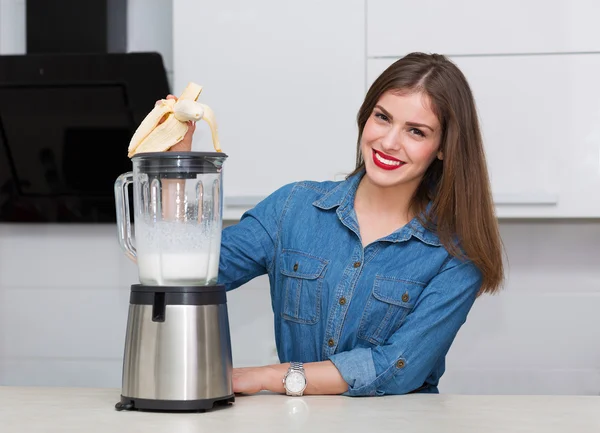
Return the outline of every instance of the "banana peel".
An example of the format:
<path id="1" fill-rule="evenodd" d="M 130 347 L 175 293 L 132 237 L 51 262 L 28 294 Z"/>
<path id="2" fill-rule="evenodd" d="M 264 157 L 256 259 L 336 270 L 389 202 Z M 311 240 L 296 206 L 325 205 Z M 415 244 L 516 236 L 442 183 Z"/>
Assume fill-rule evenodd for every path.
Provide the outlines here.
<path id="1" fill-rule="evenodd" d="M 172 99 L 164 99 L 157 101 L 154 108 L 142 121 L 131 138 L 128 148 L 128 158 L 140 153 L 166 151 L 183 139 L 189 128 L 188 121 L 197 121 L 202 119 L 206 121 L 210 127 L 214 150 L 222 153 L 219 143 L 217 125 L 213 111 L 207 105 L 196 102 L 202 90 L 202 86 L 195 83 L 190 82 L 176 101 Z"/>

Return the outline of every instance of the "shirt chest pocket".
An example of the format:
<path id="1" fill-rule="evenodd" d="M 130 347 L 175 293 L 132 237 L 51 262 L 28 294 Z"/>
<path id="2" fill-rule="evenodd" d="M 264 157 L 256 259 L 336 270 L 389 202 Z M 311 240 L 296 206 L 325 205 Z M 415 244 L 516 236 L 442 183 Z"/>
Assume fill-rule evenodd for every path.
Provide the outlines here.
<path id="1" fill-rule="evenodd" d="M 284 319 L 298 323 L 309 324 L 316 324 L 320 317 L 323 279 L 328 261 L 305 253 L 285 249 L 282 253 L 281 269 L 283 288 L 283 297 L 281 314 Z"/>
<path id="2" fill-rule="evenodd" d="M 400 327 L 408 313 L 412 310 L 417 299 L 423 290 L 424 284 L 392 278 L 377 276 L 370 295 L 363 311 L 358 330 L 358 337 L 376 345 L 382 345 Z"/>

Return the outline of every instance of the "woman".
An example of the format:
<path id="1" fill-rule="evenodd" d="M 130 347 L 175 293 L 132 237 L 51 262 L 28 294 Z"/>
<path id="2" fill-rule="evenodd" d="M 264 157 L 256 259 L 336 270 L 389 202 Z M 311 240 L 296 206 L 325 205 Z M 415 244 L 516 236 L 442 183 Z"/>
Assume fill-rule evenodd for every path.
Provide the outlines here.
<path id="1" fill-rule="evenodd" d="M 246 213 L 239 223 L 223 230 L 219 282 L 231 290 L 266 272 L 270 281 L 277 348 L 281 364 L 234 370 L 234 391 L 242 394 L 267 390 L 295 395 L 308 394 L 338 394 L 362 396 L 424 392 L 437 393 L 439 380 L 445 370 L 445 356 L 479 293 L 496 293 L 503 280 L 502 248 L 495 216 L 476 109 L 470 87 L 460 70 L 444 56 L 412 53 L 392 64 L 371 86 L 357 116 L 359 130 L 356 168 L 343 182 L 298 182 L 284 186 Z M 173 150 L 190 150 L 192 129 Z"/>

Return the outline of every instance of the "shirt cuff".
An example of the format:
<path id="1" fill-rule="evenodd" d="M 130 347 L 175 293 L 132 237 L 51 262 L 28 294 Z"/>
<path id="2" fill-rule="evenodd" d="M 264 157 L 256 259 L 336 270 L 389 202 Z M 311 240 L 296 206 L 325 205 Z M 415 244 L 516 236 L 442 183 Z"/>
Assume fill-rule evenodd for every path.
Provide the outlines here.
<path id="1" fill-rule="evenodd" d="M 373 361 L 371 349 L 365 348 L 356 348 L 352 350 L 331 355 L 329 358 L 333 363 L 349 386 L 348 391 L 343 394 L 348 396 L 371 395 L 375 395 L 375 389 L 364 388 L 373 384 L 376 379 L 376 373 L 375 366 Z"/>

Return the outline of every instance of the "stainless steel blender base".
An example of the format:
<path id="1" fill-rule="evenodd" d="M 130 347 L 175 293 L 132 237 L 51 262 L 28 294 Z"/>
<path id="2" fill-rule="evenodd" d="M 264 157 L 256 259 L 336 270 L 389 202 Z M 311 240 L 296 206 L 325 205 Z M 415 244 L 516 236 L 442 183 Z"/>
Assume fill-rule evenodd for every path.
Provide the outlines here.
<path id="1" fill-rule="evenodd" d="M 119 411 L 125 410 L 132 411 L 134 410 L 147 411 L 182 412 L 204 412 L 212 409 L 216 406 L 225 406 L 235 402 L 235 397 L 233 394 L 229 396 L 217 398 L 196 400 L 154 400 L 148 399 L 132 398 L 121 396 L 121 401 L 115 405 L 115 409 Z"/>
<path id="2" fill-rule="evenodd" d="M 202 411 L 212 409 L 218 402 L 231 403 L 234 397 L 232 375 L 232 359 L 225 286 L 169 287 L 146 286 L 134 284 L 131 289 L 122 373 L 121 401 L 115 405 L 117 410 Z"/>

